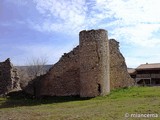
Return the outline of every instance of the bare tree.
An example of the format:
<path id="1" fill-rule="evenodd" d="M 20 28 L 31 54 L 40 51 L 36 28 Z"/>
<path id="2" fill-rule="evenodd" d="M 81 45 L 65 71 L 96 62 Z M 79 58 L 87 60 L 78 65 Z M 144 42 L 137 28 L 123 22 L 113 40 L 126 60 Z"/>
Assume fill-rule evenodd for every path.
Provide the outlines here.
<path id="1" fill-rule="evenodd" d="M 45 74 L 48 70 L 47 66 L 46 68 L 47 59 L 49 58 L 45 57 L 37 57 L 39 58 L 32 57 L 31 59 L 27 59 L 27 62 L 25 66 L 16 66 L 17 70 L 18 68 L 18 72 L 20 79 L 20 85 L 22 89 L 26 87 L 30 81 L 39 76 Z"/>
<path id="2" fill-rule="evenodd" d="M 24 86 L 28 86 L 27 85 L 30 80 L 30 79 L 27 72 L 26 67 L 22 66 L 23 67 L 20 66 L 15 67 L 17 68 L 19 77 L 20 77 L 20 86 L 22 89 L 26 87 Z"/>
<path id="3" fill-rule="evenodd" d="M 37 58 L 33 58 L 30 60 L 29 61 L 27 67 L 27 72 L 30 78 L 33 79 L 37 77 L 46 73 L 47 71 L 47 70 L 45 66 L 48 60 L 47 61 L 47 57 L 41 57 Z"/>

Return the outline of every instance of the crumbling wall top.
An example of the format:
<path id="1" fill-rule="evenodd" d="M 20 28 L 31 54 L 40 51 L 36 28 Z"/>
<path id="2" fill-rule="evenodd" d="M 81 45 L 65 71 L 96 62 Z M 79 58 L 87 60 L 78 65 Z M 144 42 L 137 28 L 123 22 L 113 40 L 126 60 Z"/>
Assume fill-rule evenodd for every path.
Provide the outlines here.
<path id="1" fill-rule="evenodd" d="M 88 32 L 99 31 L 99 32 L 102 31 L 108 32 L 104 29 L 99 29 L 95 30 L 93 29 L 91 30 L 84 30 L 80 31 L 79 35 L 80 34 L 86 32 Z"/>
<path id="2" fill-rule="evenodd" d="M 97 33 L 106 32 L 106 33 L 108 32 L 104 29 L 100 29 L 96 30 L 92 29 L 93 30 L 84 30 L 80 31 L 79 35 L 87 34 L 87 36 L 90 32 L 90 34 Z"/>
<path id="3" fill-rule="evenodd" d="M 95 30 L 91 29 L 93 30 L 84 30 L 79 33 L 80 40 L 80 44 L 86 42 L 91 42 L 92 40 L 95 41 L 101 41 L 102 40 L 101 37 L 105 36 L 105 38 L 108 34 L 106 30 L 102 29 Z"/>

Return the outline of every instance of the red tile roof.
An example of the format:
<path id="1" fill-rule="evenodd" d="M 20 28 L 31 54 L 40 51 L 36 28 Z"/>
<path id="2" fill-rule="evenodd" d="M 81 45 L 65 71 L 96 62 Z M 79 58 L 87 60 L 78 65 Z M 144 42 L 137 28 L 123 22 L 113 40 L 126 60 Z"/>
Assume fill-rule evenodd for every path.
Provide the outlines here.
<path id="1" fill-rule="evenodd" d="M 160 69 L 160 63 L 154 63 L 150 64 L 146 63 L 147 64 L 142 64 L 136 68 L 136 70 L 140 70 L 153 69 Z"/>

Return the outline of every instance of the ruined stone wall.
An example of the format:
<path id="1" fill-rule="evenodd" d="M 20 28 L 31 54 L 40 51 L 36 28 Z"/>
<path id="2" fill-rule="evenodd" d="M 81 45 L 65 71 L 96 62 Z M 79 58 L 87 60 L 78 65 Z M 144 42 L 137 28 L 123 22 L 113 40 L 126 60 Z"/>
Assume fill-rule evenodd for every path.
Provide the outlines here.
<path id="1" fill-rule="evenodd" d="M 101 29 L 99 30 L 81 31 L 80 34 L 80 46 L 79 53 L 80 71 L 80 96 L 83 97 L 93 97 L 101 95 L 105 95 L 110 92 L 109 77 L 109 47 L 107 31 Z"/>
<path id="2" fill-rule="evenodd" d="M 80 87 L 79 82 L 79 48 L 77 45 L 77 47 L 73 49 L 74 50 L 70 52 L 66 54 L 66 53 L 62 56 L 58 62 L 52 67 L 46 75 L 41 76 L 37 83 L 36 82 L 37 86 L 41 86 L 37 88 L 36 87 L 37 94 L 41 96 L 47 95 L 52 96 L 66 96 L 75 95 L 79 95 L 79 91 Z"/>
<path id="3" fill-rule="evenodd" d="M 20 87 L 23 89 L 27 86 L 29 82 L 36 78 L 38 76 L 46 74 L 53 65 L 33 65 L 35 66 L 31 65 L 27 65 L 29 66 L 13 66 L 17 69 L 20 80 Z"/>
<path id="4" fill-rule="evenodd" d="M 41 96 L 45 95 L 50 96 L 62 96 L 79 95 L 82 97 L 92 97 L 100 95 L 106 95 L 110 90 L 110 85 L 112 90 L 113 89 L 121 87 L 126 87 L 132 85 L 133 80 L 132 80 L 127 71 L 127 67 L 124 58 L 120 52 L 119 47 L 119 43 L 113 39 L 108 42 L 108 36 L 106 30 L 98 30 L 84 31 L 80 32 L 80 46 L 78 46 L 68 53 L 65 53 L 60 59 L 46 74 L 35 79 L 35 81 L 28 85 L 25 90 L 28 93 L 33 94 L 37 96 Z M 110 83 L 109 81 L 110 78 Z"/>
<path id="5" fill-rule="evenodd" d="M 117 40 L 111 39 L 109 40 L 110 54 L 110 70 L 111 88 L 112 89 L 118 88 L 125 87 L 133 85 L 134 81 L 133 80 L 128 73 L 127 68 L 125 61 L 125 59 L 121 53 L 119 49 L 119 42 L 115 41 Z"/>
<path id="6" fill-rule="evenodd" d="M 13 66 L 10 61 L 10 59 L 5 60 L 7 61 L 1 62 L 0 63 L 0 95 L 2 95 L 6 94 L 11 91 L 15 89 L 20 89 L 19 82 L 19 78 L 17 72 L 17 71 Z"/>

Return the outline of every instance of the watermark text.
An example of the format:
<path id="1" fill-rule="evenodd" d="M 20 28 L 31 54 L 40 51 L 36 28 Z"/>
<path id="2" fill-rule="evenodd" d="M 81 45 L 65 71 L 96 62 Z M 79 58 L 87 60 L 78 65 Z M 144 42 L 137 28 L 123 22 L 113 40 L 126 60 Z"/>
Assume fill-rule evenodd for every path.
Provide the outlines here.
<path id="1" fill-rule="evenodd" d="M 142 113 L 144 114 L 140 113 L 132 113 L 134 114 L 130 113 L 132 114 L 128 113 L 125 113 L 125 117 L 128 118 L 158 118 L 159 116 L 159 114 L 155 113 Z"/>

